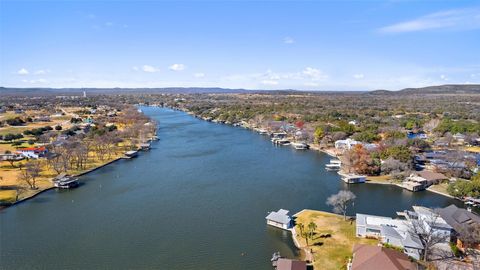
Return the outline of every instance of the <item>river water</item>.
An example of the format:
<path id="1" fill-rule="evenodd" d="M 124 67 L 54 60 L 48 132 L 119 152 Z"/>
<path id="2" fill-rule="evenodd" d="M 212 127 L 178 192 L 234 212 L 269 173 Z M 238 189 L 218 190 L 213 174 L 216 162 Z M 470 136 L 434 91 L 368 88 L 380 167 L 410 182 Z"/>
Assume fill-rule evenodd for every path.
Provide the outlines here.
<path id="1" fill-rule="evenodd" d="M 161 140 L 154 143 L 151 151 L 141 153 L 137 159 L 119 161 L 80 178 L 83 185 L 77 189 L 65 191 L 52 190 L 23 203 L 0 211 L 0 269 L 166 269 L 170 270 L 211 269 L 272 269 L 269 261 L 273 252 L 279 251 L 285 256 L 294 258 L 297 254 L 289 233 L 267 226 L 264 219 L 268 211 L 284 208 L 294 213 L 305 208 L 323 210 L 331 210 L 325 203 L 327 197 L 343 189 L 350 189 L 357 197 L 353 211 L 364 213 L 390 216 L 415 204 L 442 208 L 452 203 L 451 199 L 428 192 L 412 193 L 393 186 L 366 184 L 348 186 L 339 180 L 338 174 L 324 171 L 324 165 L 330 158 L 325 154 L 313 151 L 297 151 L 290 147 L 274 147 L 266 137 L 244 129 L 201 121 L 182 112 L 162 108 L 146 107 L 143 112 L 160 122 L 158 134 Z"/>

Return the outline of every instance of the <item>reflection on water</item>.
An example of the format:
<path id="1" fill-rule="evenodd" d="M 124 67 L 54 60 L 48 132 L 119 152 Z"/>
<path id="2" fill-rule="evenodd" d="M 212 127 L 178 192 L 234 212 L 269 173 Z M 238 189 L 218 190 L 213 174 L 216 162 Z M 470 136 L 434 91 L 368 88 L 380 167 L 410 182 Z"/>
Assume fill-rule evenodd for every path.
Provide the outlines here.
<path id="1" fill-rule="evenodd" d="M 281 208 L 288 209 L 293 213 L 305 208 L 324 210 L 331 210 L 325 203 L 327 197 L 343 189 L 349 189 L 356 194 L 355 208 L 349 211 L 390 216 L 415 204 L 440 207 L 448 205 L 453 200 L 428 192 L 411 193 L 394 186 L 372 185 L 347 185 L 340 181 L 338 175 L 324 170 L 324 165 L 330 158 L 324 154 L 311 151 L 296 151 L 290 147 L 274 147 L 267 138 L 243 129 L 201 121 L 181 112 L 157 108 L 142 108 L 142 110 L 160 122 L 159 141 L 155 142 L 151 151 L 141 153 L 137 159 L 122 160 L 82 177 L 81 182 L 85 184 L 77 189 L 65 192 L 49 191 L 31 200 L 0 212 L 0 269 L 167 269 L 171 270 L 206 269 L 212 270 L 255 269 L 271 270 L 270 259 L 273 252 L 278 251 L 289 258 L 298 255 L 288 232 L 266 226 L 265 219 L 267 212 Z"/>

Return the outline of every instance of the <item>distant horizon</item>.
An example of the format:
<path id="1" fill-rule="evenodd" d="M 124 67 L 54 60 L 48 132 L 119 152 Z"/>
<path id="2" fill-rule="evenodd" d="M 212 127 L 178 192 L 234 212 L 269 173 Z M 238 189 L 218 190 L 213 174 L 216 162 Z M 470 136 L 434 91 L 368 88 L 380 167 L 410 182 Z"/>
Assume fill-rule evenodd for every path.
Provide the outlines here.
<path id="1" fill-rule="evenodd" d="M 0 3 L 0 85 L 23 88 L 31 87 L 76 88 L 160 88 L 174 85 L 180 87 L 211 87 L 265 90 L 288 89 L 346 91 L 369 91 L 379 89 L 403 89 L 445 84 L 480 84 L 480 4 L 476 1 L 352 1 L 348 2 L 320 1 L 191 1 L 76 1 L 6 1 Z"/>
<path id="2" fill-rule="evenodd" d="M 387 91 L 394 92 L 401 91 L 407 89 L 418 89 L 432 87 L 457 86 L 480 86 L 480 82 L 479 84 L 450 84 L 432 85 L 421 87 L 409 87 L 398 89 L 384 89 L 384 88 L 360 90 L 339 90 L 317 89 L 312 89 L 308 90 L 304 89 L 254 89 L 240 88 L 218 87 L 207 87 L 209 86 L 202 87 L 198 86 L 184 87 L 177 86 L 159 87 L 18 87 L 0 86 L 0 89 L 10 89 L 29 90 L 40 89 L 49 90 L 47 89 L 56 90 L 110 90 L 117 89 L 132 90 L 143 89 L 147 90 L 166 89 L 214 89 L 238 91 L 265 91 L 269 92 L 278 91 L 288 91 L 311 92 L 364 92 L 383 91 Z"/>

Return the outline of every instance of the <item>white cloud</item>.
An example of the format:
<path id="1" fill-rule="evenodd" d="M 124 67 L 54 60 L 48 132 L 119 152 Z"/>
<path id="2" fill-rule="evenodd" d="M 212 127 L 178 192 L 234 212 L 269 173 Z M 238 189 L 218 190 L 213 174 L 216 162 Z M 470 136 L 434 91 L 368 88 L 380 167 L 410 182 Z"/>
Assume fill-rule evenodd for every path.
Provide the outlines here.
<path id="1" fill-rule="evenodd" d="M 143 71 L 146 72 L 151 73 L 158 72 L 159 70 L 159 69 L 149 65 L 143 65 L 142 68 Z"/>
<path id="2" fill-rule="evenodd" d="M 46 74 L 50 72 L 50 70 L 38 70 L 33 73 L 36 75 L 42 75 Z"/>
<path id="3" fill-rule="evenodd" d="M 353 78 L 358 79 L 363 79 L 365 77 L 364 74 L 355 74 L 354 73 Z"/>
<path id="4" fill-rule="evenodd" d="M 131 68 L 135 71 L 139 71 L 140 70 L 139 67 L 135 66 L 134 66 Z"/>
<path id="5" fill-rule="evenodd" d="M 106 21 L 105 26 L 110 27 L 114 25 L 114 23 L 112 22 L 107 22 Z"/>
<path id="6" fill-rule="evenodd" d="M 28 75 L 29 73 L 29 71 L 27 69 L 23 68 L 22 68 L 16 72 L 18 73 L 16 74 L 21 75 Z"/>
<path id="7" fill-rule="evenodd" d="M 379 31 L 385 33 L 394 33 L 409 32 L 422 31 L 436 29 L 461 30 L 468 30 L 480 28 L 480 8 L 472 8 L 470 9 L 457 9 L 444 11 L 430 14 L 411 20 L 398 23 L 380 28 Z"/>
<path id="8" fill-rule="evenodd" d="M 49 82 L 48 80 L 41 78 L 39 79 L 27 80 L 25 79 L 21 81 L 25 83 L 36 84 L 44 84 Z"/>
<path id="9" fill-rule="evenodd" d="M 270 80 L 279 80 L 281 76 L 279 74 L 275 73 L 271 70 L 270 69 L 268 70 L 262 75 Z"/>
<path id="10" fill-rule="evenodd" d="M 440 74 L 440 79 L 446 81 L 448 81 L 448 79 L 446 75 L 442 74 L 441 76 Z"/>
<path id="11" fill-rule="evenodd" d="M 318 83 L 312 82 L 306 82 L 305 81 L 304 86 L 314 87 L 318 87 L 320 85 Z"/>
<path id="12" fill-rule="evenodd" d="M 295 41 L 292 37 L 288 37 L 288 36 L 284 38 L 283 41 L 285 44 L 291 44 L 295 43 Z"/>
<path id="13" fill-rule="evenodd" d="M 173 71 L 181 71 L 185 69 L 185 65 L 181 64 L 174 64 L 170 66 L 169 69 Z"/>
<path id="14" fill-rule="evenodd" d="M 328 75 L 324 74 L 321 70 L 314 68 L 310 67 L 306 67 L 302 72 L 307 78 L 309 78 L 314 81 L 323 80 L 324 80 L 328 79 Z"/>
<path id="15" fill-rule="evenodd" d="M 272 80 L 264 80 L 260 82 L 264 85 L 278 85 L 278 81 Z"/>
<path id="16" fill-rule="evenodd" d="M 196 78 L 201 78 L 205 77 L 205 74 L 200 72 L 199 73 L 195 73 L 192 75 Z"/>

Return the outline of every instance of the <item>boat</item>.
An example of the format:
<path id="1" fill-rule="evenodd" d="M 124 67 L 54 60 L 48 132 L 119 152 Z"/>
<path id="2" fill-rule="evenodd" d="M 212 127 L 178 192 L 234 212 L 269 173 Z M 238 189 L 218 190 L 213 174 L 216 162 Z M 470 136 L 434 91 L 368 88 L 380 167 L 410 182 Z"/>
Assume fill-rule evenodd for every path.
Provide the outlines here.
<path id="1" fill-rule="evenodd" d="M 285 139 L 278 139 L 274 141 L 275 144 L 280 145 L 286 146 L 291 144 L 291 142 L 289 140 Z"/>
<path id="2" fill-rule="evenodd" d="M 341 168 L 341 161 L 339 160 L 330 160 L 330 163 L 326 164 L 325 167 L 326 170 L 334 171 L 342 169 Z"/>
<path id="3" fill-rule="evenodd" d="M 55 187 L 65 189 L 73 188 L 78 186 L 79 185 L 78 178 L 74 178 L 70 176 L 65 174 L 60 174 L 62 175 L 57 176 L 53 181 Z"/>
<path id="4" fill-rule="evenodd" d="M 268 134 L 268 131 L 264 129 L 257 129 L 257 132 L 262 135 L 264 135 Z"/>
<path id="5" fill-rule="evenodd" d="M 297 150 L 305 150 L 309 149 L 309 145 L 303 142 L 299 143 L 291 143 L 292 146 Z"/>

